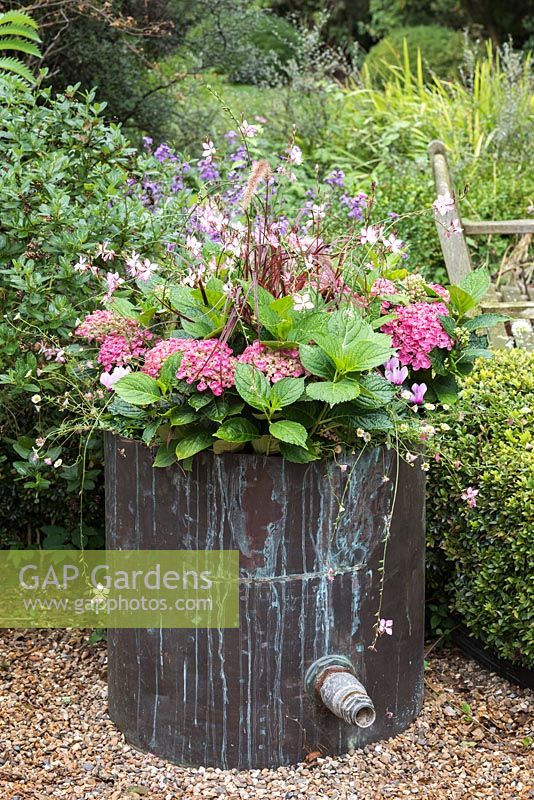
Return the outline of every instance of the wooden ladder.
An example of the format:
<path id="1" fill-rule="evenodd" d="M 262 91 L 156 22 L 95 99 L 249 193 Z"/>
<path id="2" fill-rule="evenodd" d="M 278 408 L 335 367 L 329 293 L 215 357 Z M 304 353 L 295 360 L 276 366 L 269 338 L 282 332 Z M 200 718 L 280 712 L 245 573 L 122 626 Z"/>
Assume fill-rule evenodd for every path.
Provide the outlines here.
<path id="1" fill-rule="evenodd" d="M 471 258 L 466 236 L 499 234 L 520 234 L 532 237 L 534 233 L 534 219 L 507 220 L 501 221 L 478 221 L 462 220 L 458 207 L 456 195 L 448 163 L 445 145 L 440 140 L 433 140 L 428 147 L 429 158 L 432 167 L 437 195 L 450 195 L 453 199 L 453 203 L 445 215 L 436 215 L 436 226 L 450 283 L 457 283 L 473 269 Z M 489 343 L 495 348 L 518 346 L 530 350 L 534 350 L 534 286 L 520 287 L 511 283 L 504 284 L 492 287 L 481 303 L 481 310 L 486 313 L 499 313 L 511 318 L 514 322 L 496 326 L 489 331 Z M 460 233 L 451 233 L 447 231 L 453 220 L 458 220 L 462 229 Z"/>

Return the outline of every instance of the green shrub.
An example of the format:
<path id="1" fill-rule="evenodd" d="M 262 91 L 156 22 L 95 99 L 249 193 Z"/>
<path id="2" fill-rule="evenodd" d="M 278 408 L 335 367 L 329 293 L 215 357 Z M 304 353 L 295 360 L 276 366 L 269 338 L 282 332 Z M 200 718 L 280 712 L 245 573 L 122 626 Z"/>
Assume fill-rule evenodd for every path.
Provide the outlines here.
<path id="1" fill-rule="evenodd" d="M 129 176 L 143 173 L 148 157 L 138 157 L 118 127 L 104 123 L 101 116 L 103 106 L 95 103 L 93 92 L 81 97 L 72 90 L 54 97 L 50 90 L 15 89 L 12 80 L 0 80 L 0 156 L 2 164 L 2 188 L 0 202 L 0 542 L 35 541 L 44 522 L 55 525 L 55 541 L 63 527 L 65 541 L 80 541 L 78 531 L 80 504 L 79 491 L 82 486 L 86 491 L 84 536 L 93 536 L 102 520 L 102 488 L 99 443 L 73 437 L 60 453 L 54 447 L 47 455 L 54 464 L 61 458 L 62 466 L 32 475 L 27 461 L 36 437 L 41 437 L 66 415 L 60 403 L 65 384 L 52 384 L 43 404 L 30 401 L 39 388 L 33 381 L 39 369 L 55 370 L 61 375 L 61 350 L 74 346 L 71 336 L 77 320 L 99 303 L 88 275 L 73 268 L 82 254 L 94 252 L 98 244 L 106 241 L 117 250 L 133 249 L 157 259 L 163 249 L 164 231 L 177 222 L 171 215 L 153 214 L 127 184 Z M 89 446 L 86 471 L 73 466 L 80 448 Z"/>
<path id="2" fill-rule="evenodd" d="M 465 379 L 461 400 L 452 426 L 441 451 L 441 460 L 431 468 L 427 497 L 427 524 L 429 549 L 429 580 L 431 593 L 447 597 L 450 609 L 471 631 L 499 656 L 530 667 L 534 666 L 534 630 L 532 623 L 534 608 L 534 584 L 532 580 L 532 560 L 534 552 L 534 353 L 516 349 L 509 351 L 499 351 L 491 362 L 479 362 L 472 374 Z M 462 495 L 469 487 L 478 492 L 473 509 Z"/>
<path id="3" fill-rule="evenodd" d="M 438 25 L 419 25 L 396 29 L 371 48 L 364 62 L 364 66 L 373 81 L 382 84 L 391 76 L 392 68 L 403 70 L 406 54 L 412 64 L 416 64 L 419 50 L 422 63 L 423 77 L 427 82 L 434 76 L 448 80 L 456 80 L 459 76 L 459 68 L 463 62 L 465 43 L 463 34 Z"/>

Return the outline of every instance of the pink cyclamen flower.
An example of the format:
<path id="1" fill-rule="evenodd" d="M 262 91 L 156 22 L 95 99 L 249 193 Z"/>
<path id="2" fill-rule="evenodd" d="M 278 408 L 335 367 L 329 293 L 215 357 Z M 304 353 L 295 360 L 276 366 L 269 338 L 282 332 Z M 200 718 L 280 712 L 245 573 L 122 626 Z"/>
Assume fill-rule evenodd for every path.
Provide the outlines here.
<path id="1" fill-rule="evenodd" d="M 273 384 L 286 377 L 300 377 L 306 373 L 300 361 L 298 350 L 294 348 L 274 350 L 265 346 L 260 341 L 256 341 L 247 347 L 237 360 L 241 363 L 251 364 L 266 375 L 266 376 Z"/>
<path id="2" fill-rule="evenodd" d="M 422 405 L 424 401 L 424 396 L 427 390 L 427 385 L 424 383 L 419 384 L 415 383 L 412 386 L 408 397 L 407 395 L 408 402 L 412 403 L 416 405 Z"/>
<path id="3" fill-rule="evenodd" d="M 378 631 L 380 635 L 386 634 L 391 636 L 392 634 L 393 620 L 389 619 L 380 619 L 379 623 L 379 627 Z"/>
<path id="4" fill-rule="evenodd" d="M 177 375 L 178 379 L 184 380 L 190 384 L 197 383 L 196 389 L 201 392 L 210 389 L 214 395 L 219 396 L 223 394 L 224 389 L 234 385 L 236 359 L 233 355 L 231 348 L 225 343 L 217 339 L 209 340 L 191 340 L 185 350 Z"/>
<path id="5" fill-rule="evenodd" d="M 100 383 L 106 387 L 109 391 L 113 391 L 114 385 L 123 377 L 131 372 L 130 367 L 122 367 L 118 366 L 113 369 L 111 373 L 107 372 L 103 372 L 100 377 Z"/>
<path id="6" fill-rule="evenodd" d="M 461 496 L 463 500 L 466 500 L 470 508 L 476 507 L 476 497 L 479 493 L 479 490 L 469 486 L 462 492 Z"/>
<path id="7" fill-rule="evenodd" d="M 398 358 L 392 356 L 385 364 L 385 376 L 388 381 L 394 385 L 399 386 L 403 384 L 408 375 L 408 368 L 405 366 L 401 367 Z"/>
<path id="8" fill-rule="evenodd" d="M 454 209 L 454 200 L 450 193 L 446 193 L 442 195 L 439 195 L 432 205 L 434 209 L 439 215 L 443 216 Z"/>
<path id="9" fill-rule="evenodd" d="M 430 368 L 431 364 L 428 354 L 435 348 L 451 350 L 455 341 L 446 333 L 439 318 L 441 316 L 448 316 L 448 310 L 445 304 L 441 302 L 430 303 L 422 301 L 413 303 L 406 306 L 395 306 L 394 311 L 398 318 L 383 325 L 381 331 L 392 336 L 392 346 L 398 350 L 398 358 L 403 365 L 411 365 L 414 370 Z"/>
<path id="10" fill-rule="evenodd" d="M 170 338 L 159 342 L 152 348 L 146 352 L 142 372 L 156 378 L 159 376 L 162 367 L 165 360 L 175 353 L 183 351 L 190 345 L 193 340 L 187 339 Z"/>

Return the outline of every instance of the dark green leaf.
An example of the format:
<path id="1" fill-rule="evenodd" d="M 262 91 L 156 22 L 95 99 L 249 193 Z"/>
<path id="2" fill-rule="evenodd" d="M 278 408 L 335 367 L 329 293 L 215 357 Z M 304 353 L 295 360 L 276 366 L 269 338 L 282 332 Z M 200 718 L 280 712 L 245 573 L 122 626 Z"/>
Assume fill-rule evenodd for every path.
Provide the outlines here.
<path id="1" fill-rule="evenodd" d="M 161 399 L 161 392 L 155 379 L 143 373 L 134 373 L 125 376 L 118 381 L 114 387 L 116 395 L 126 402 L 135 406 L 140 406 L 149 405 L 156 402 Z"/>
<path id="2" fill-rule="evenodd" d="M 213 442 L 213 436 L 205 430 L 199 430 L 190 434 L 177 443 L 175 453 L 178 460 L 186 459 L 210 447 Z"/>
<path id="3" fill-rule="evenodd" d="M 360 392 L 360 388 L 357 382 L 349 379 L 344 379 L 337 382 L 319 382 L 308 384 L 306 388 L 307 394 L 314 399 L 325 402 L 332 406 L 338 403 L 345 402 L 352 400 L 359 396 Z"/>
<path id="4" fill-rule="evenodd" d="M 323 378 L 330 381 L 334 378 L 335 372 L 335 367 L 332 361 L 320 347 L 308 345 L 301 345 L 299 348 L 300 359 L 305 369 L 313 375 Z"/>
<path id="5" fill-rule="evenodd" d="M 291 444 L 297 445 L 305 448 L 308 434 L 304 426 L 297 422 L 286 420 L 282 420 L 269 424 L 269 431 L 272 436 L 281 441 Z"/>
<path id="6" fill-rule="evenodd" d="M 239 363 L 236 369 L 235 376 L 235 385 L 238 392 L 244 401 L 254 408 L 261 410 L 269 408 L 270 389 L 268 381 L 260 371 L 251 365 Z"/>
<path id="7" fill-rule="evenodd" d="M 239 443 L 251 441 L 259 437 L 259 432 L 256 426 L 250 421 L 241 417 L 232 417 L 225 422 L 214 434 L 214 436 L 225 441 Z"/>

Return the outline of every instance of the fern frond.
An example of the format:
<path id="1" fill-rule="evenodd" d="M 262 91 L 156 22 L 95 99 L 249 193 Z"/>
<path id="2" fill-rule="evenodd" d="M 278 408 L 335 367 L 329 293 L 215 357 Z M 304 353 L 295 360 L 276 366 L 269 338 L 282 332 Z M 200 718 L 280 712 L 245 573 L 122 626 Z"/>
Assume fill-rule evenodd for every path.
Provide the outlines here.
<path id="1" fill-rule="evenodd" d="M 37 32 L 33 29 L 22 25 L 12 24 L 2 25 L 1 20 L 0 21 L 0 36 L 23 37 L 39 43 L 41 40 Z"/>
<path id="2" fill-rule="evenodd" d="M 0 26 L 9 23 L 26 26 L 34 29 L 38 29 L 38 23 L 31 17 L 23 12 L 16 11 L 12 10 L 13 11 L 8 11 L 0 15 Z"/>
<path id="3" fill-rule="evenodd" d="M 0 57 L 0 72 L 8 72 L 14 74 L 31 84 L 35 82 L 35 78 L 31 71 L 21 62 L 19 60 L 12 57 Z"/>
<path id="4" fill-rule="evenodd" d="M 20 39 L 15 38 L 11 39 L 2 39 L 0 35 L 0 50 L 13 50 L 38 57 L 41 57 L 41 52 L 33 43 Z"/>

